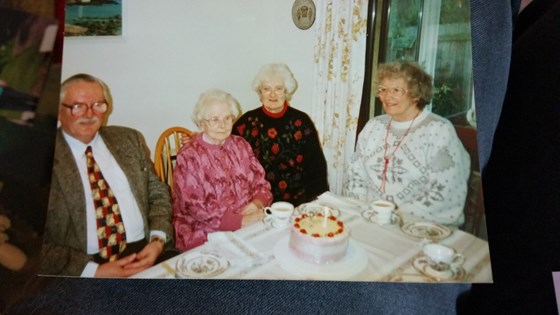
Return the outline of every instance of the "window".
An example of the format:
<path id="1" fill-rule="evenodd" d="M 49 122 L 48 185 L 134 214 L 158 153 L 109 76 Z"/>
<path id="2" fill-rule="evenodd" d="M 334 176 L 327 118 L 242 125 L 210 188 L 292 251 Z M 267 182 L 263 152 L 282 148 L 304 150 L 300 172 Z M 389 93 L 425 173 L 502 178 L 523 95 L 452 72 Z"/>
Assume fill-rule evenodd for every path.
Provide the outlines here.
<path id="1" fill-rule="evenodd" d="M 397 60 L 410 60 L 418 62 L 434 78 L 434 97 L 427 109 L 450 120 L 455 124 L 468 124 L 472 122 L 474 103 L 472 77 L 472 54 L 470 24 L 470 1 L 464 0 L 370 0 L 371 14 L 370 33 L 368 46 L 371 72 L 365 82 L 371 87 L 365 90 L 368 94 L 363 105 L 369 108 L 361 113 L 367 113 L 367 119 L 382 113 L 381 105 L 375 97 L 375 90 L 371 88 L 377 64 Z"/>

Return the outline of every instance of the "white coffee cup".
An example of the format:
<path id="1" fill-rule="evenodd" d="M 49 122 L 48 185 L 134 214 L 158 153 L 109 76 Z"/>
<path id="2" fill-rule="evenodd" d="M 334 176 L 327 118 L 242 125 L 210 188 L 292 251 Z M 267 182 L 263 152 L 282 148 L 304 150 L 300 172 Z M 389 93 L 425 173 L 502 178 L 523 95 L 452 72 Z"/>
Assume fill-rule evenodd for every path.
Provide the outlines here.
<path id="1" fill-rule="evenodd" d="M 270 217 L 273 221 L 273 225 L 278 226 L 284 226 L 289 223 L 289 219 L 292 215 L 294 211 L 294 207 L 291 203 L 287 202 L 280 201 L 274 203 L 270 206 L 264 208 L 265 214 Z"/>
<path id="2" fill-rule="evenodd" d="M 450 269 L 450 268 L 455 269 L 459 268 L 463 264 L 465 257 L 461 254 L 456 253 L 454 249 L 441 244 L 431 243 L 427 244 L 423 247 L 423 253 L 428 257 L 430 261 L 430 265 L 434 270 L 439 271 L 444 271 Z"/>
<path id="3" fill-rule="evenodd" d="M 375 213 L 374 216 L 376 222 L 380 224 L 390 224 L 394 215 L 395 205 L 391 202 L 384 200 L 377 200 L 372 203 L 372 207 Z"/>

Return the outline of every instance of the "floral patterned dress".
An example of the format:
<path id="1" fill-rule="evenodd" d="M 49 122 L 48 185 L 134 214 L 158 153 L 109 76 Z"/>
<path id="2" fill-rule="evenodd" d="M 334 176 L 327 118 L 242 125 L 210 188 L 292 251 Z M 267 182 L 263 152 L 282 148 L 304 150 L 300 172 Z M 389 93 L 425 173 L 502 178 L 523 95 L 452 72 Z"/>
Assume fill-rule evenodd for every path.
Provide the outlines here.
<path id="1" fill-rule="evenodd" d="M 237 120 L 233 127 L 232 133 L 239 135 L 249 142 L 265 171 L 265 177 L 271 185 L 274 201 L 286 201 L 291 203 L 295 206 L 313 200 L 319 195 L 329 189 L 327 177 L 327 164 L 319 140 L 318 134 L 313 123 L 307 114 L 291 107 L 286 102 L 281 112 L 276 114 L 268 112 L 263 106 L 247 112 Z"/>
<path id="2" fill-rule="evenodd" d="M 233 135 L 226 139 L 223 145 L 210 144 L 203 140 L 203 136 L 201 132 L 195 139 L 184 146 L 177 156 L 177 162 L 174 172 L 173 213 L 173 223 L 176 235 L 176 246 L 179 250 L 184 251 L 202 244 L 207 240 L 207 234 L 211 232 L 236 230 L 241 227 L 242 217 L 240 210 L 255 198 L 262 201 L 263 205 L 268 206 L 272 200 L 270 185 L 264 178 L 264 170 L 254 155 L 249 144 L 243 138 Z"/>

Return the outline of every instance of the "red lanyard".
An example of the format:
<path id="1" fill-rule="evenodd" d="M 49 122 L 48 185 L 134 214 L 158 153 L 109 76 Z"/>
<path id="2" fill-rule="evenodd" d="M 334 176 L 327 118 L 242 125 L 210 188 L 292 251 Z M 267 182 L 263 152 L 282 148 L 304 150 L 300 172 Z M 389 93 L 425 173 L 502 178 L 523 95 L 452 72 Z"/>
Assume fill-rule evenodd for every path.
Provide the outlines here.
<path id="1" fill-rule="evenodd" d="M 381 191 L 385 194 L 385 190 L 387 178 L 387 173 L 390 159 L 392 158 L 399 147 L 411 129 L 415 120 L 419 113 L 414 117 L 414 118 L 402 137 L 397 144 L 397 145 L 391 154 L 387 155 L 387 150 L 388 146 L 387 142 L 388 136 L 390 131 L 393 118 L 391 118 L 388 124 L 386 131 L 386 135 L 384 141 L 384 153 L 383 157 L 384 161 L 384 166 L 382 176 Z"/>

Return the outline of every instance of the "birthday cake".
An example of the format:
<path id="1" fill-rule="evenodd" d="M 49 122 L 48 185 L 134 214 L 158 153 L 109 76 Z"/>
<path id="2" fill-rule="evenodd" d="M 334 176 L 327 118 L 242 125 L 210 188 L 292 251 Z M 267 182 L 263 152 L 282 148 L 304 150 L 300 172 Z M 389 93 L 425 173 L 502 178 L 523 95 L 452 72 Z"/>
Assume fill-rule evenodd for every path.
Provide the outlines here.
<path id="1" fill-rule="evenodd" d="M 326 264 L 338 261 L 345 256 L 347 250 L 349 238 L 349 232 L 342 222 L 332 215 L 325 215 L 320 212 L 315 214 L 303 214 L 295 218 L 291 228 L 289 243 L 289 247 L 293 254 L 304 261 L 317 264 Z"/>

